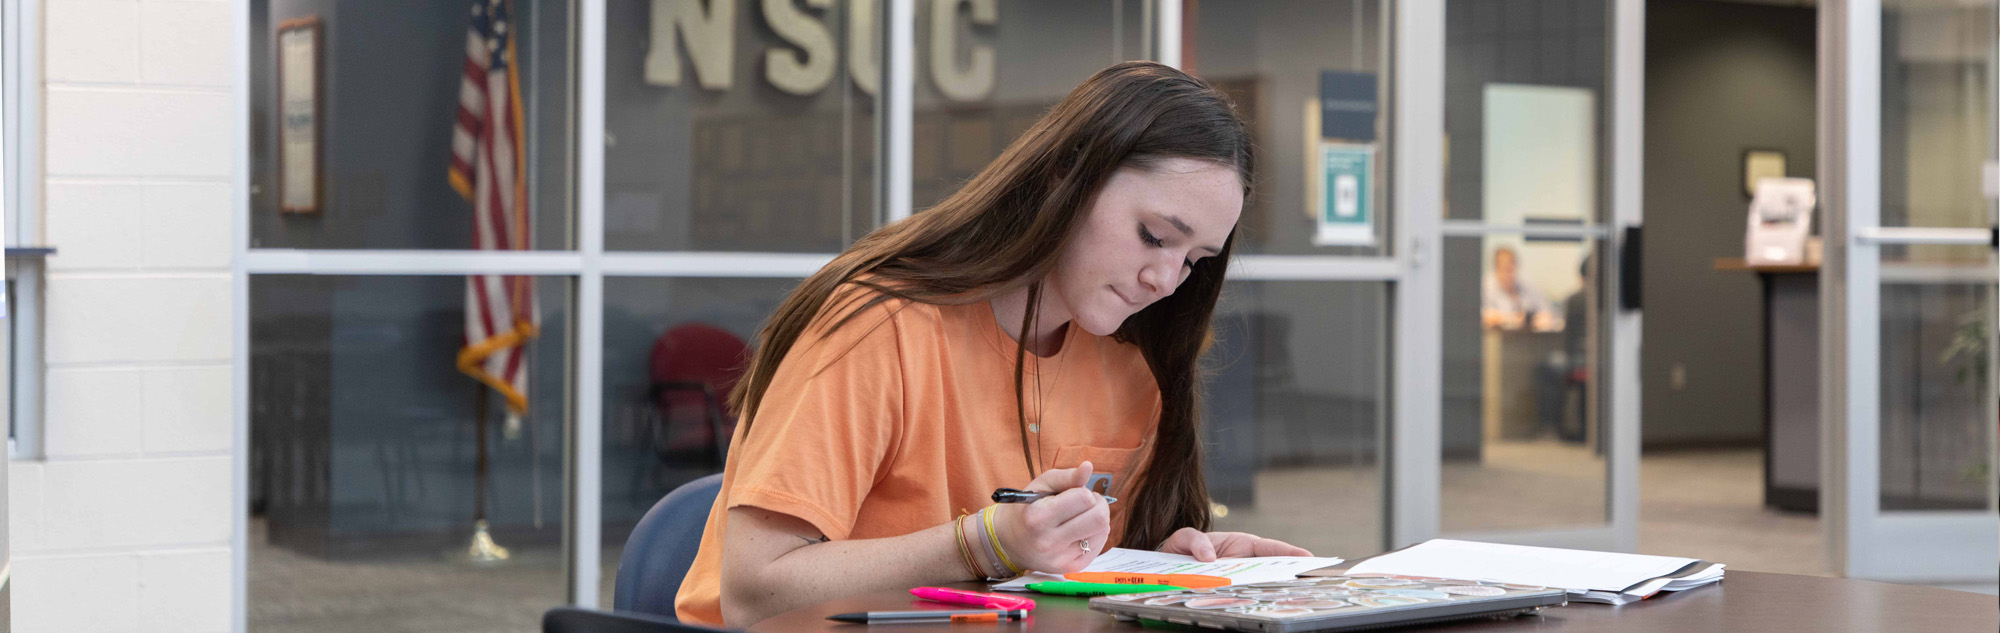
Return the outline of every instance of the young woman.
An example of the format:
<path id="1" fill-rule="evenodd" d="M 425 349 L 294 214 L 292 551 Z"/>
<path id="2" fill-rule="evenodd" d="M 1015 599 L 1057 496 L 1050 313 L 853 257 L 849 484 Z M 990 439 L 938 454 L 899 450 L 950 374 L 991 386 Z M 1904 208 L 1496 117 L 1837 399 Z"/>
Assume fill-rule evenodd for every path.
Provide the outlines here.
<path id="1" fill-rule="evenodd" d="M 1027 569 L 1061 573 L 1081 569 L 1104 548 L 1119 545 L 1188 554 L 1204 561 L 1233 556 L 1310 554 L 1292 545 L 1239 533 L 1210 533 L 1198 427 L 1200 369 L 1238 218 L 1254 176 L 1250 138 L 1227 96 L 1202 81 L 1160 64 L 1135 62 L 1113 66 L 1086 80 L 968 183 L 939 205 L 867 235 L 794 290 L 772 315 L 750 367 L 730 400 L 741 416 L 719 495 L 708 519 L 699 553 L 677 597 L 677 614 L 686 621 L 744 627 L 787 610 L 842 595 L 1013 575 Z M 990 495 L 1001 486 L 1056 493 L 1031 504 L 991 504 Z"/>

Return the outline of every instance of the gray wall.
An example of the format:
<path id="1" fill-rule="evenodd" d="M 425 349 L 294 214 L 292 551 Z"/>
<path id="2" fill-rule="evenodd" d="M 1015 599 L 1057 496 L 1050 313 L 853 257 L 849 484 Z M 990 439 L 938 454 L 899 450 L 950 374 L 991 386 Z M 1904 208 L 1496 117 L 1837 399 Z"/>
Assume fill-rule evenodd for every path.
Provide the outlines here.
<path id="1" fill-rule="evenodd" d="M 1748 273 L 1714 271 L 1714 258 L 1742 255 L 1747 200 L 1742 188 L 1742 153 L 1747 149 L 1776 149 L 1786 153 L 1788 175 L 1810 177 L 1815 174 L 1815 13 L 1813 9 L 1688 0 L 1655 0 L 1647 6 L 1644 205 L 1647 243 L 1643 272 L 1645 311 L 1642 366 L 1644 442 L 1647 447 L 1758 441 L 1764 436 L 1762 300 L 1758 281 Z M 1685 386 L 1676 387 L 1672 378 L 1677 365 L 1684 368 Z"/>

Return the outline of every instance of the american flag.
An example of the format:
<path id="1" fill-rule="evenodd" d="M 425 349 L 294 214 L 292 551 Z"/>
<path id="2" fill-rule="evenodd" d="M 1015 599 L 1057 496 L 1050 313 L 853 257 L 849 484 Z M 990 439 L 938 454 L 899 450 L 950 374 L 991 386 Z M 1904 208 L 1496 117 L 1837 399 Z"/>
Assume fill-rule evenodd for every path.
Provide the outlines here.
<path id="1" fill-rule="evenodd" d="M 474 0 L 453 140 L 453 156 L 449 171 L 450 185 L 474 204 L 474 247 L 483 250 L 528 250 L 531 244 L 520 96 L 508 0 Z M 526 342 L 537 335 L 539 317 L 531 276 L 478 275 L 466 278 L 466 341 L 457 358 L 458 369 L 502 394 L 507 402 L 511 428 L 527 410 Z"/>

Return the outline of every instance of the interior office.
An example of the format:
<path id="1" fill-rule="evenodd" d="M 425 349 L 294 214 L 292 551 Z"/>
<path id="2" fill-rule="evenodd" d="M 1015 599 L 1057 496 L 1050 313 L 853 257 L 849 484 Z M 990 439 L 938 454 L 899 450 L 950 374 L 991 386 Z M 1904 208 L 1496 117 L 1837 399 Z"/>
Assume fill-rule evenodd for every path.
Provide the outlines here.
<path id="1" fill-rule="evenodd" d="M 1381 77 L 1380 165 L 1394 171 L 1394 2 L 1372 1 L 1210 3 L 916 2 L 908 173 L 882 174 L 878 118 L 894 78 L 870 62 L 875 4 L 854 1 L 797 10 L 830 38 L 831 79 L 807 87 L 772 80 L 768 67 L 796 44 L 759 5 L 738 2 L 723 40 L 696 54 L 693 32 L 719 18 L 677 2 L 517 2 L 515 12 L 536 256 L 507 269 L 534 279 L 542 332 L 528 353 L 530 409 L 517 419 L 450 365 L 463 340 L 464 275 L 487 264 L 473 252 L 466 206 L 444 179 L 464 36 L 464 6 L 350 0 L 257 0 L 243 7 L 243 132 L 242 245 L 222 244 L 242 282 L 241 478 L 240 600 L 227 602 L 235 630 L 328 631 L 402 626 L 531 631 L 541 610 L 588 593 L 606 605 L 624 533 L 668 489 L 717 469 L 726 412 L 671 384 L 697 382 L 722 392 L 761 320 L 794 282 L 885 218 L 884 183 L 903 183 L 912 212 L 944 196 L 1085 75 L 1117 60 L 1176 54 L 1184 66 L 1233 93 L 1259 136 L 1265 175 L 1243 218 L 1245 269 L 1221 306 L 1208 416 L 1210 483 L 1219 527 L 1257 532 L 1354 560 L 1391 547 L 1390 469 L 1409 280 L 1377 264 L 1402 258 L 1398 201 L 1383 174 L 1381 217 L 1363 245 L 1314 245 L 1308 227 L 1322 70 Z M 1616 254 L 1616 3 L 1579 0 L 1444 1 L 1436 386 L 1439 534 L 1549 533 L 1610 522 L 1616 499 L 1612 324 L 1628 279 L 1643 288 L 1638 375 L 1637 551 L 1709 558 L 1743 569 L 1836 576 L 1817 510 L 1776 498 L 1818 485 L 1817 438 L 1774 426 L 1798 374 L 1770 375 L 1782 332 L 1768 328 L 1770 275 L 1718 262 L 1743 255 L 1746 151 L 1781 152 L 1786 176 L 1814 177 L 1820 170 L 1821 7 L 1808 3 L 1684 1 L 1622 2 L 1643 8 L 1643 250 L 1634 272 Z M 1883 285 L 1883 490 L 1912 507 L 1992 512 L 1993 383 L 1967 368 L 1990 352 L 1993 288 L 1990 250 L 1928 245 L 1899 251 L 1900 261 L 1958 266 L 1941 281 Z M 1883 214 L 1908 225 L 1991 226 L 1992 202 L 1980 191 L 1977 166 L 1993 157 L 1994 6 L 1885 2 L 1882 14 Z M 317 26 L 325 200 L 311 213 L 280 208 L 279 34 L 304 17 Z M 1483 326 L 1481 297 L 1503 249 L 1522 282 L 1577 312 L 1557 325 Z M 511 558 L 496 565 L 462 561 L 485 454 L 487 519 Z M 46 232 L 50 270 L 100 236 Z M 597 82 L 602 140 L 580 137 L 588 83 Z M 64 447 L 38 439 L 14 459 L 60 465 Z M 46 39 L 65 37 L 61 10 L 49 5 Z M 592 524 L 578 524 L 578 490 L 591 492 Z M 66 370 L 51 336 L 39 362 Z M 1162 13 L 1178 14 L 1177 35 L 1161 35 Z M 587 152 L 598 152 L 595 183 L 584 175 Z M 53 416 L 29 431 L 59 438 Z M 1558 352 L 1563 371 L 1537 378 Z M 1991 593 L 1991 581 L 1949 583 Z M 26 263 L 9 275 L 48 274 Z M 578 15 L 602 7 L 598 27 Z"/>

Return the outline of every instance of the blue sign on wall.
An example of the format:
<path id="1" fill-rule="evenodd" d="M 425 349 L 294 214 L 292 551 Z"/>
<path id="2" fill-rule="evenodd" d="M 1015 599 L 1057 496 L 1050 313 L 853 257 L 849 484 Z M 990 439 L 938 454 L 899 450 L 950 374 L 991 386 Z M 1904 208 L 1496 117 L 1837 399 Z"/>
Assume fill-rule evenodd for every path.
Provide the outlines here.
<path id="1" fill-rule="evenodd" d="M 1376 74 L 1322 70 L 1320 77 L 1321 137 L 1331 139 L 1370 142 L 1376 139 L 1376 125 L 1379 109 L 1377 94 L 1378 87 Z"/>
<path id="2" fill-rule="evenodd" d="M 1322 141 L 1319 152 L 1320 182 L 1321 191 L 1317 201 L 1316 226 L 1313 244 L 1323 246 L 1363 246 L 1373 244 L 1375 239 L 1372 187 L 1374 174 L 1374 148 L 1372 144 L 1353 144 Z"/>

